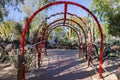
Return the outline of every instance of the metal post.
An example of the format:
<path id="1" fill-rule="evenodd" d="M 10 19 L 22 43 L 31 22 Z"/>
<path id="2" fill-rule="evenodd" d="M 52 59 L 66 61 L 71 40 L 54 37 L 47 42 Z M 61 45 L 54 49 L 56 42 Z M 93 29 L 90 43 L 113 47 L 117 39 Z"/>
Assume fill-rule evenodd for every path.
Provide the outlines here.
<path id="1" fill-rule="evenodd" d="M 64 20 L 63 24 L 67 23 L 66 22 L 66 18 L 67 8 L 67 3 L 65 3 L 64 6 Z"/>
<path id="2" fill-rule="evenodd" d="M 22 55 L 18 55 L 18 67 L 17 76 L 17 80 L 25 80 L 25 64 L 23 63 L 24 59 L 23 59 Z"/>

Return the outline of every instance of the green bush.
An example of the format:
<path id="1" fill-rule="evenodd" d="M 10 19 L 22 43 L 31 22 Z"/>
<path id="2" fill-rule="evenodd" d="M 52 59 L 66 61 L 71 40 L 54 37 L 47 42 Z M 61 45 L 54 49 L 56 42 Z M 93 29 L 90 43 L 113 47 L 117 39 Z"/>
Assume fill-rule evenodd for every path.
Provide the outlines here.
<path id="1" fill-rule="evenodd" d="M 6 62 L 4 61 L 9 60 L 7 53 L 2 49 L 0 49 L 0 62 Z"/>
<path id="2" fill-rule="evenodd" d="M 63 39 L 58 39 L 57 41 L 57 45 L 62 46 L 64 46 L 64 49 L 66 47 L 70 49 L 74 48 L 74 47 L 78 46 L 77 43 L 77 41 L 75 40 L 71 40 L 67 38 L 61 38 Z"/>
<path id="3" fill-rule="evenodd" d="M 30 53 L 29 49 L 27 52 L 26 50 L 25 57 L 25 62 L 27 71 L 29 71 L 32 63 L 34 59 L 34 57 L 32 53 L 31 51 Z M 21 52 L 17 52 L 16 55 L 12 56 L 10 56 L 10 60 L 11 64 L 13 64 L 16 69 L 18 69 L 18 56 L 20 53 Z"/>

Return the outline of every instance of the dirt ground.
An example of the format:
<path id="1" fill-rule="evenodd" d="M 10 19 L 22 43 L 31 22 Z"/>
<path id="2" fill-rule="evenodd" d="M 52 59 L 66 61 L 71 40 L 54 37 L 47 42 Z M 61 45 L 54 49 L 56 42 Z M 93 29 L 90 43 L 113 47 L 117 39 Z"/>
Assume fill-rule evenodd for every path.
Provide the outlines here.
<path id="1" fill-rule="evenodd" d="M 56 80 L 56 78 L 59 78 L 61 80 L 61 78 L 64 78 L 65 77 L 66 78 L 66 75 L 67 75 L 67 78 L 69 78 L 69 76 L 71 76 L 72 75 L 73 76 L 73 72 L 74 72 L 74 76 L 75 78 L 71 80 L 77 80 L 77 78 L 75 77 L 76 75 L 77 74 L 77 77 L 80 76 L 80 74 L 78 75 L 77 72 L 80 71 L 79 73 L 83 74 L 83 72 L 85 73 L 86 70 L 85 69 L 81 69 L 81 68 L 84 68 L 84 66 L 82 66 L 84 64 L 86 63 L 83 61 L 83 59 L 81 59 L 79 61 L 76 58 L 78 57 L 76 57 L 75 51 L 65 51 L 64 50 L 62 51 L 60 50 L 60 51 L 59 50 L 57 51 L 55 50 L 55 51 L 49 51 L 49 53 L 52 53 L 50 54 L 50 58 L 48 59 L 48 61 L 45 62 L 49 63 L 48 67 L 47 72 L 45 73 L 46 75 L 43 76 L 44 79 L 43 80 L 45 79 L 45 80 L 47 80 L 47 79 L 45 79 L 46 78 L 48 77 L 49 80 L 50 80 L 51 77 L 51 80 L 53 80 L 53 78 L 55 78 L 55 80 Z M 17 77 L 17 70 L 16 71 L 13 65 L 10 65 L 10 63 L 7 64 L 2 64 L 2 63 L 0 63 L 0 80 L 17 80 L 16 76 Z M 103 64 L 103 67 L 108 71 L 108 72 L 107 72 L 103 70 L 103 77 L 104 77 L 104 80 L 110 80 L 111 79 L 111 76 L 113 78 L 114 77 L 114 75 L 117 71 L 119 66 L 120 67 L 120 60 L 118 60 L 118 62 L 116 62 L 117 61 L 111 60 L 112 61 L 112 63 L 108 65 L 108 64 L 105 65 L 105 63 Z M 92 80 L 99 80 L 97 79 L 98 75 L 92 74 L 90 75 L 90 77 L 87 77 L 87 78 L 86 77 L 84 79 L 81 80 L 84 80 L 85 79 L 85 80 L 88 79 L 89 80 L 89 78 L 92 78 Z M 69 65 L 71 62 L 73 66 Z M 48 74 L 51 74 L 52 75 L 52 77 L 50 75 L 48 76 Z M 29 80 L 34 80 L 34 78 L 31 79 Z M 55 75 L 52 75 L 52 73 L 55 74 Z M 83 75 L 81 75 L 82 77 L 81 78 L 83 78 Z M 92 68 L 89 69 L 94 70 Z M 110 72 L 110 76 L 108 72 Z M 73 52 L 75 55 L 73 55 Z M 77 70 L 76 70 L 76 67 L 77 67 Z M 83 70 L 83 71 L 80 71 L 80 70 Z M 67 80 L 70 80 L 70 79 L 67 79 Z M 81 62 L 82 60 L 83 62 Z M 73 61 L 74 63 L 72 63 Z M 76 66 L 75 64 L 77 64 Z M 82 67 L 80 67 L 81 65 Z M 80 70 L 78 70 L 79 68 Z M 60 71 L 61 69 L 62 71 Z M 87 74 L 89 76 L 89 74 Z M 56 75 L 58 76 L 56 77 Z M 53 77 L 53 76 L 55 76 L 55 77 Z M 62 75 L 63 77 L 61 77 Z M 117 80 L 116 78 L 115 80 Z M 61 63 L 61 62 L 63 62 Z M 78 65 L 80 65 L 78 66 Z M 64 68 L 66 68 L 64 69 Z M 70 72 L 70 71 L 72 71 Z M 55 73 L 56 72 L 56 74 Z M 69 72 L 67 73 L 67 72 Z M 76 74 L 75 73 L 76 72 Z M 59 73 L 57 74 L 57 73 Z M 68 73 L 70 73 L 68 74 Z M 40 79 L 40 78 L 38 80 Z M 35 80 L 37 80 L 35 79 Z M 69 60 L 68 60 L 69 59 Z M 75 63 L 76 62 L 76 63 Z M 74 65 L 75 65 L 75 66 Z M 67 68 L 67 69 L 66 69 Z M 76 70 L 76 71 L 75 70 Z M 58 71 L 59 71 L 59 72 Z M 63 71 L 63 72 L 62 71 Z M 94 71 L 93 71 L 94 72 Z M 53 72 L 54 72 L 54 73 Z M 90 72 L 91 73 L 91 72 Z M 86 75 L 86 74 L 85 74 Z M 63 80 L 63 79 L 62 79 Z M 113 80 L 113 79 L 112 80 Z"/>
<path id="2" fill-rule="evenodd" d="M 14 68 L 14 66 L 8 63 L 9 64 L 6 64 L 0 63 L 0 80 L 16 80 L 16 72 L 17 72 Z"/>

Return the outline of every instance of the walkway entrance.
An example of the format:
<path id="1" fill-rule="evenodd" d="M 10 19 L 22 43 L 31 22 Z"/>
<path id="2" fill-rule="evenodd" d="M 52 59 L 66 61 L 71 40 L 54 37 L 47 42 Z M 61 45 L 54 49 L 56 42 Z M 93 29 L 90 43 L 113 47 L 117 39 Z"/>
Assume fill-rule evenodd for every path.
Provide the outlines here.
<path id="1" fill-rule="evenodd" d="M 33 14 L 28 20 L 27 23 L 26 23 L 24 28 L 23 31 L 21 38 L 21 42 L 22 54 L 21 52 L 22 58 L 21 58 L 22 60 L 20 61 L 21 65 L 21 69 L 18 70 L 23 72 L 20 73 L 23 73 L 18 75 L 22 77 L 22 79 L 25 79 L 26 78 L 25 75 L 26 77 L 25 72 L 26 72 L 25 67 L 25 58 L 24 60 L 25 52 L 25 48 L 24 50 L 25 42 L 25 38 L 27 30 L 34 17 L 39 13 L 48 8 L 52 6 L 52 7 L 58 5 L 63 5 L 64 7 L 64 11 L 61 13 L 63 13 L 63 17 L 62 19 L 55 20 L 51 23 L 50 22 L 47 26 L 46 24 L 45 27 L 40 27 L 42 26 L 38 27 L 42 29 L 42 33 L 40 35 L 39 33 L 40 39 L 39 46 L 40 46 L 38 50 L 38 65 L 40 68 L 40 63 L 42 60 L 42 49 L 45 42 L 44 41 L 48 40 L 44 37 L 46 37 L 46 33 L 50 31 L 49 30 L 48 28 L 52 25 L 53 25 L 57 22 L 59 23 L 60 20 L 61 20 L 63 25 L 67 25 L 67 22 L 71 21 L 70 22 L 75 24 L 74 28 L 74 30 L 76 26 L 79 27 L 79 31 L 81 26 L 81 30 L 83 31 L 84 37 L 84 41 L 86 41 L 82 43 L 86 43 L 84 45 L 90 44 L 89 46 L 92 51 L 92 35 L 90 27 L 88 29 L 82 28 L 87 25 L 82 26 L 79 24 L 81 23 L 79 23 L 74 20 L 68 18 L 67 13 L 69 13 L 68 9 L 69 5 L 72 5 L 84 10 L 90 15 L 91 15 L 91 16 L 97 25 L 96 27 L 98 28 L 100 35 L 100 41 L 99 39 L 100 44 L 99 42 L 100 50 L 99 48 L 100 52 L 99 50 L 100 54 L 99 52 L 100 55 L 99 60 L 100 58 L 99 63 L 99 77 L 102 78 L 102 65 L 103 49 L 103 34 L 102 29 L 97 19 L 93 13 L 88 9 L 80 4 L 72 2 L 66 1 L 56 1 L 58 2 L 53 2 L 46 5 L 42 7 L 35 12 Z M 87 40 L 88 35 L 89 31 L 91 35 L 90 34 L 90 39 L 88 39 L 90 43 L 86 42 Z M 36 33 L 35 37 L 38 37 L 37 35 L 39 34 L 37 33 Z M 51 16 L 47 18 L 46 19 L 52 18 L 51 17 Z M 47 21 L 43 21 L 44 24 Z M 83 20 L 82 22 L 85 24 L 86 24 Z M 39 32 L 38 29 L 36 32 Z M 41 24 L 43 25 L 42 22 Z M 35 47 L 37 46 L 32 46 Z M 75 60 L 75 62 L 74 65 L 76 62 Z M 34 44 L 36 44 L 35 42 Z M 83 38 L 83 35 L 82 36 Z"/>
<path id="2" fill-rule="evenodd" d="M 86 63 L 85 59 L 81 58 L 82 59 L 78 58 L 78 54 L 76 54 L 80 51 L 78 50 L 72 50 L 56 49 L 51 49 L 53 50 L 48 50 L 48 57 L 47 57 L 43 59 L 44 61 L 42 66 L 44 70 L 45 69 L 41 75 L 36 76 L 38 77 L 34 76 L 36 77 L 32 77 L 28 80 L 41 80 L 39 79 L 44 80 L 92 80 L 91 77 L 91 73 L 95 74 L 93 70 L 88 70 L 87 61 Z"/>

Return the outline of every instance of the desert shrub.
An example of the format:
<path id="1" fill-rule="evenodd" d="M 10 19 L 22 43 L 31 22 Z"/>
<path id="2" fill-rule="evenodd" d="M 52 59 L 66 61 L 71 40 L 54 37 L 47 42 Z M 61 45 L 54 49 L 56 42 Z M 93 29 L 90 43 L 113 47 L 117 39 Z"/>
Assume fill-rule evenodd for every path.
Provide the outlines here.
<path id="1" fill-rule="evenodd" d="M 0 62 L 6 62 L 10 59 L 9 58 L 7 54 L 4 50 L 0 48 Z"/>
<path id="2" fill-rule="evenodd" d="M 31 65 L 34 59 L 34 57 L 32 53 L 32 51 L 31 53 L 28 49 L 25 53 L 25 63 L 27 71 L 29 71 L 31 67 Z M 14 64 L 15 69 L 18 69 L 18 55 L 20 55 L 20 52 L 17 51 L 16 55 L 10 56 L 10 61 L 13 66 Z"/>

